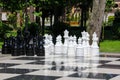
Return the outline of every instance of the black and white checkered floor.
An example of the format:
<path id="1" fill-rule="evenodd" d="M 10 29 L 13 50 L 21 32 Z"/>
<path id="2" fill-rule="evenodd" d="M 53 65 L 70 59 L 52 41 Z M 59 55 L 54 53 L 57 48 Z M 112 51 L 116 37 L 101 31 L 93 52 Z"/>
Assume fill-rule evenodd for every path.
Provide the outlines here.
<path id="1" fill-rule="evenodd" d="M 40 57 L 36 57 L 38 56 L 33 57 L 21 56 L 15 57 L 8 55 L 4 55 L 0 54 L 0 80 L 120 80 L 120 56 L 116 57 L 115 56 L 107 57 L 91 57 L 93 58 L 88 57 L 82 58 L 84 57 L 68 57 L 58 56 Z"/>

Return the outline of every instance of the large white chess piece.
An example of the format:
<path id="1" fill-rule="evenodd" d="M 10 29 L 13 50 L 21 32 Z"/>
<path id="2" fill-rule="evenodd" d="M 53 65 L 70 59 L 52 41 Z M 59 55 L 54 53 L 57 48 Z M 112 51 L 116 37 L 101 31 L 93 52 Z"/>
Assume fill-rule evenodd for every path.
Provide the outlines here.
<path id="1" fill-rule="evenodd" d="M 85 48 L 87 48 L 86 44 L 87 46 L 86 39 L 86 32 L 84 31 L 80 34 L 82 34 L 82 41 L 83 39 L 82 43 L 84 55 L 85 57 L 87 54 L 87 49 Z"/>
<path id="2" fill-rule="evenodd" d="M 81 36 L 78 40 L 78 44 L 76 50 L 76 56 L 84 56 L 84 53 L 82 43 L 82 39 Z"/>
<path id="3" fill-rule="evenodd" d="M 69 55 L 67 54 L 68 48 L 68 42 L 69 36 L 68 35 L 69 33 L 66 29 L 64 32 L 64 43 L 62 49 L 63 56 L 64 55 Z"/>
<path id="4" fill-rule="evenodd" d="M 73 38 L 74 37 L 70 36 L 69 39 L 68 52 L 68 56 L 71 57 L 75 57 L 75 49 L 73 43 Z"/>
<path id="5" fill-rule="evenodd" d="M 78 41 L 78 45 L 77 43 L 76 36 L 70 36 L 70 38 L 68 34 L 70 33 L 66 30 L 64 32 L 64 37 L 63 35 L 64 39 L 64 44 L 62 44 L 62 37 L 59 35 L 58 37 L 57 35 L 55 47 L 52 41 L 52 36 L 47 34 L 45 36 L 45 46 L 44 44 L 45 50 L 45 55 L 52 55 L 53 53 L 57 55 L 60 54 L 58 55 L 63 55 L 63 56 L 65 55 L 74 57 L 75 56 L 85 56 L 83 57 L 91 56 L 95 56 L 99 55 L 99 48 L 97 43 L 98 39 L 98 38 L 95 32 L 94 33 L 92 36 L 93 36 L 92 40 L 93 40 L 91 47 L 89 44 L 89 36 L 88 32 L 83 31 L 81 34 L 82 34 L 82 38 L 79 38 Z"/>
<path id="6" fill-rule="evenodd" d="M 45 50 L 45 56 L 46 56 L 50 55 L 50 51 L 49 47 L 50 47 L 49 43 L 48 34 L 45 34 L 45 46 L 44 44 Z"/>
<path id="7" fill-rule="evenodd" d="M 99 47 L 97 42 L 98 40 L 97 34 L 94 32 L 93 35 L 92 41 L 93 40 L 91 47 L 91 52 L 92 56 L 99 56 Z"/>
<path id="8" fill-rule="evenodd" d="M 91 50 L 89 42 L 90 39 L 89 38 L 90 34 L 89 36 L 88 32 L 86 32 L 86 48 L 87 54 L 86 52 L 85 56 L 89 56 L 90 58 L 91 54 Z"/>
<path id="9" fill-rule="evenodd" d="M 75 50 L 76 53 L 77 42 L 77 38 L 74 34 L 73 39 L 73 43 Z"/>
<path id="10" fill-rule="evenodd" d="M 54 54 L 54 45 L 52 41 L 52 37 L 53 36 L 49 35 L 49 39 L 50 47 L 49 45 L 50 54 Z"/>
<path id="11" fill-rule="evenodd" d="M 60 34 L 59 37 L 58 35 L 56 39 L 55 50 L 55 55 L 62 55 L 62 47 L 63 45 L 61 40 L 62 38 Z"/>

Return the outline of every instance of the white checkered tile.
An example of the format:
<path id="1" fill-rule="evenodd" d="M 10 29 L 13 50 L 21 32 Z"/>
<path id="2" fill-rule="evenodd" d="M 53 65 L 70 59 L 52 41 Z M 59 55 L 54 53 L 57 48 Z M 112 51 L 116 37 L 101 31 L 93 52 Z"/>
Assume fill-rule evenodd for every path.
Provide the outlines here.
<path id="1" fill-rule="evenodd" d="M 0 62 L 1 63 L 6 63 L 19 64 L 23 64 L 27 63 L 34 62 L 34 60 L 3 60 L 1 61 Z"/>
<path id="2" fill-rule="evenodd" d="M 101 68 L 90 68 L 92 69 L 87 69 L 81 72 L 90 72 L 97 73 L 95 72 L 100 73 L 113 74 L 120 74 L 120 69 L 113 69 Z"/>
<path id="3" fill-rule="evenodd" d="M 51 68 L 53 66 L 51 65 L 41 65 L 29 64 L 21 64 L 23 65 L 18 65 L 10 67 L 9 68 L 24 69 L 42 69 Z"/>
<path id="4" fill-rule="evenodd" d="M 120 75 L 118 76 L 117 76 L 109 80 L 120 80 Z"/>
<path id="5" fill-rule="evenodd" d="M 10 78 L 21 75 L 19 74 L 10 74 L 4 73 L 0 73 L 0 80 L 4 80 L 5 79 Z"/>
<path id="6" fill-rule="evenodd" d="M 104 79 L 99 79 L 87 78 L 81 78 L 69 77 L 61 77 L 63 78 L 59 78 L 55 80 L 106 80 Z"/>
<path id="7" fill-rule="evenodd" d="M 29 75 L 37 75 L 50 76 L 67 76 L 76 72 L 71 71 L 63 71 L 51 70 L 38 70 L 40 71 L 36 71 L 32 72 L 26 74 Z"/>
<path id="8" fill-rule="evenodd" d="M 120 65 L 120 61 L 115 61 L 106 63 L 107 64 L 116 65 Z"/>

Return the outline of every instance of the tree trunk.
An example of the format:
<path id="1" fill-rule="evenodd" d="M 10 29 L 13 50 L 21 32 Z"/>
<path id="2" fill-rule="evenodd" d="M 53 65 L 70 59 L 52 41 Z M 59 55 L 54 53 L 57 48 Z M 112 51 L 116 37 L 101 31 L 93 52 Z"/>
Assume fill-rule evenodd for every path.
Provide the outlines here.
<path id="1" fill-rule="evenodd" d="M 106 0 L 93 0 L 93 6 L 91 14 L 90 12 L 90 17 L 88 26 L 87 31 L 89 32 L 90 36 L 90 45 L 92 42 L 92 35 L 95 31 L 96 32 L 99 39 L 98 42 L 99 44 L 101 34 L 102 24 L 103 19 L 104 15 L 105 5 Z"/>
<path id="2" fill-rule="evenodd" d="M 34 17 L 33 13 L 34 11 L 34 7 L 32 6 L 30 6 L 29 13 L 30 18 L 30 22 L 34 22 Z"/>
<path id="3" fill-rule="evenodd" d="M 17 12 L 17 27 L 20 27 L 20 14 L 21 13 Z"/>

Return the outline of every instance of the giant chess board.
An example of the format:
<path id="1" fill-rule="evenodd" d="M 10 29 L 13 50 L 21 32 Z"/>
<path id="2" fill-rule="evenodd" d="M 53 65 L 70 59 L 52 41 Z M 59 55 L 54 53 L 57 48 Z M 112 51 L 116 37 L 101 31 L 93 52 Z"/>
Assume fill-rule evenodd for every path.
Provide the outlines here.
<path id="1" fill-rule="evenodd" d="M 29 56 L 16 56 L 18 57 L 7 55 L 2 55 L 1 53 L 0 58 L 0 80 L 120 80 L 120 56 L 116 56 L 106 57 L 105 56 L 95 57 L 95 56 L 91 58 L 92 57 L 71 57 L 56 55 L 52 55 L 47 57 Z"/>

